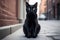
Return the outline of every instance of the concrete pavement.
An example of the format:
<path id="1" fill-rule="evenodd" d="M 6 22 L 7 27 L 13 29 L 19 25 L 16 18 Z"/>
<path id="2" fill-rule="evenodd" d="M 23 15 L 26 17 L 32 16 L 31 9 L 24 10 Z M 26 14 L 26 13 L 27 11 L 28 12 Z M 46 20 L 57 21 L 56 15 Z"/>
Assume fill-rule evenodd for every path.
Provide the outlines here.
<path id="1" fill-rule="evenodd" d="M 2 39 L 3 40 L 60 40 L 60 21 L 54 20 L 48 20 L 44 21 L 38 21 L 41 26 L 41 30 L 40 33 L 39 33 L 37 38 L 28 38 L 24 37 L 24 34 L 22 28 L 18 30 L 10 35 Z"/>
<path id="2" fill-rule="evenodd" d="M 53 40 L 49 37 L 47 37 L 42 35 L 38 35 L 38 37 L 36 38 L 28 38 L 24 37 L 24 35 L 22 29 L 22 28 L 18 30 L 12 34 L 8 36 L 1 40 Z"/>
<path id="3" fill-rule="evenodd" d="M 48 20 L 44 21 L 38 21 L 41 26 L 41 30 L 40 34 L 49 35 L 60 35 L 60 20 Z"/>

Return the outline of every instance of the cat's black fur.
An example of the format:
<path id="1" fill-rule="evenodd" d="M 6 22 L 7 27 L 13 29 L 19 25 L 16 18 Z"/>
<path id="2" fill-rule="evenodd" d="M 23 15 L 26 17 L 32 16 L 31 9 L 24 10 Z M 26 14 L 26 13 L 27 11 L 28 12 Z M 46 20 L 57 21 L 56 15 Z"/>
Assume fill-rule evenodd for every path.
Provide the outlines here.
<path id="1" fill-rule="evenodd" d="M 23 26 L 23 31 L 25 35 L 27 38 L 32 38 L 30 37 L 36 38 L 38 33 L 39 33 L 40 29 L 41 29 L 39 24 L 38 23 L 37 16 L 36 12 L 37 14 L 37 3 L 33 4 L 35 5 L 29 5 L 26 1 L 26 9 L 27 15 L 26 13 L 26 18 L 25 22 Z"/>

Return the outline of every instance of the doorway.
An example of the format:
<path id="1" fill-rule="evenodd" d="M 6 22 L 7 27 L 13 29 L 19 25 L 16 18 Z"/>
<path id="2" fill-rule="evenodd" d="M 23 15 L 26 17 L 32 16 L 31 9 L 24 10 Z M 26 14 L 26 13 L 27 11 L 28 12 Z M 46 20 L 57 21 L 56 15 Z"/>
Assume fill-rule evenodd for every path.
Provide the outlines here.
<path id="1" fill-rule="evenodd" d="M 60 18 L 60 3 L 58 3 L 57 6 L 57 20 L 59 20 Z"/>

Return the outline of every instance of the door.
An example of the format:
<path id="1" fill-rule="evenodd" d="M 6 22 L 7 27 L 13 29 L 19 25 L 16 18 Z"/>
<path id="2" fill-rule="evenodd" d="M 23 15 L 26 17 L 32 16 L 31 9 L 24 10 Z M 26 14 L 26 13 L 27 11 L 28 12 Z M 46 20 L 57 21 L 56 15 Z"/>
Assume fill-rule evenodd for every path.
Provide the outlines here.
<path id="1" fill-rule="evenodd" d="M 60 3 L 58 3 L 57 6 L 57 20 L 59 20 L 60 18 Z"/>

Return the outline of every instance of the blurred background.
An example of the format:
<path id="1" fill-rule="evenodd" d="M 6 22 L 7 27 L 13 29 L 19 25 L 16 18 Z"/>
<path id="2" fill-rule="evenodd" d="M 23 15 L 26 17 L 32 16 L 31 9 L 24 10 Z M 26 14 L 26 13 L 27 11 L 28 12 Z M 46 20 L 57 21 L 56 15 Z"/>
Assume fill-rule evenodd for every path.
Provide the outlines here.
<path id="1" fill-rule="evenodd" d="M 27 2 L 31 5 L 36 4 L 34 3 L 38 2 L 37 9 L 38 9 L 37 12 L 38 23 L 41 25 L 41 30 L 39 34 L 42 35 L 48 35 L 51 39 L 56 40 L 56 39 L 60 40 L 60 36 L 56 36 L 56 35 L 60 35 L 60 0 L 0 0 L 0 39 L 6 40 L 4 39 L 7 35 L 8 36 L 11 34 L 17 31 L 17 30 L 22 28 L 25 20 L 26 18 L 26 4 L 25 3 Z M 7 40 L 8 37 L 5 39 Z M 19 34 L 19 31 L 18 32 Z M 20 30 L 20 32 L 21 32 L 21 31 Z M 16 32 L 16 34 L 17 34 L 17 33 Z M 13 35 L 14 35 L 15 34 L 13 34 Z M 18 36 L 18 38 L 19 38 L 19 37 Z M 58 39 L 58 37 L 59 37 L 59 38 Z M 11 38 L 11 40 L 12 40 L 12 39 Z M 37 38 L 37 40 L 38 40 L 38 39 Z M 49 39 L 48 38 L 48 40 L 49 40 Z"/>
<path id="2" fill-rule="evenodd" d="M 37 9 L 38 7 L 37 13 L 38 19 L 41 20 L 42 19 L 43 20 L 47 19 L 45 20 L 59 20 L 60 18 L 60 1 L 58 0 L 32 0 L 34 1 L 30 0 L 23 0 L 25 1 L 17 0 L 0 0 L 0 26 L 10 25 L 11 24 L 15 24 L 19 23 L 26 18 L 26 12 L 25 8 L 26 10 L 25 4 L 26 6 L 25 2 L 27 2 L 31 5 L 32 5 L 37 2 L 38 2 L 38 6 Z M 5 24 L 5 22 L 6 22 L 6 23 Z"/>

